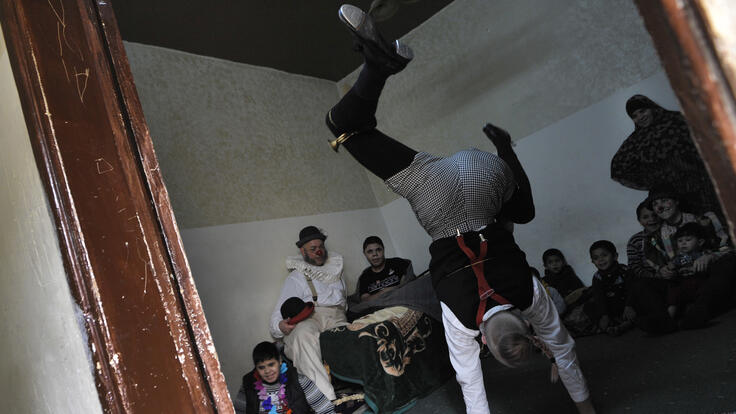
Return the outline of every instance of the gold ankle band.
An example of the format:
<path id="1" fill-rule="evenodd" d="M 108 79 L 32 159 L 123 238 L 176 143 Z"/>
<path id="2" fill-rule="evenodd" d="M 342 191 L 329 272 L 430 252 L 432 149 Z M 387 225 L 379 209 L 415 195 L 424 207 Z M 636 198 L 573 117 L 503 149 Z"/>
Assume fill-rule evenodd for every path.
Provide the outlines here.
<path id="1" fill-rule="evenodd" d="M 329 144 L 333 151 L 338 152 L 339 146 L 349 139 L 350 138 L 358 132 L 351 132 L 349 133 L 344 133 L 342 134 L 337 138 L 333 140 L 329 140 Z"/>

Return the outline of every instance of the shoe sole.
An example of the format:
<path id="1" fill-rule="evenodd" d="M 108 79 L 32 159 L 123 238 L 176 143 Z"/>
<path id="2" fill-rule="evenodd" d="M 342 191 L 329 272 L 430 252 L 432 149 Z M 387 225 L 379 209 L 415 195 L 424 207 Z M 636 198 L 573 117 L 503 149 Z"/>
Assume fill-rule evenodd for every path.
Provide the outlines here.
<path id="1" fill-rule="evenodd" d="M 338 15 L 340 20 L 356 35 L 362 39 L 378 44 L 380 42 L 379 37 L 372 19 L 358 7 L 348 4 L 344 4 L 339 8 Z M 409 46 L 396 39 L 392 45 L 396 54 L 408 61 L 412 60 L 414 56 L 413 51 Z"/>

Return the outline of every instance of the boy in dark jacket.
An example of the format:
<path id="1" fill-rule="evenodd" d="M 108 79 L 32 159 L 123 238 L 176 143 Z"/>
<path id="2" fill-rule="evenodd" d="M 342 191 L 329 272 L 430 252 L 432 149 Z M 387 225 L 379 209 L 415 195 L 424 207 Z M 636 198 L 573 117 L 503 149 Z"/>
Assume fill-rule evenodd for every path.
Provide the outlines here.
<path id="1" fill-rule="evenodd" d="M 625 265 L 618 263 L 618 254 L 613 243 L 607 240 L 600 240 L 593 243 L 589 249 L 592 261 L 598 270 L 594 274 L 592 283 L 593 301 L 587 304 L 586 312 L 593 321 L 597 323 L 600 330 L 614 336 L 619 335 L 632 327 L 636 315 L 633 308 L 628 269 Z"/>
<path id="2" fill-rule="evenodd" d="M 569 295 L 585 286 L 576 274 L 572 267 L 568 265 L 562 251 L 551 247 L 544 252 L 542 257 L 545 271 L 544 282 L 553 287 L 564 297 L 567 304 L 570 305 Z"/>
<path id="3" fill-rule="evenodd" d="M 243 377 L 243 382 L 234 403 L 236 414 L 255 414 L 278 413 L 307 414 L 311 413 L 322 414 L 335 414 L 335 407 L 319 390 L 313 382 L 305 376 L 298 373 L 295 368 L 283 362 L 276 346 L 270 342 L 261 342 L 253 349 L 253 360 L 255 368 Z"/>

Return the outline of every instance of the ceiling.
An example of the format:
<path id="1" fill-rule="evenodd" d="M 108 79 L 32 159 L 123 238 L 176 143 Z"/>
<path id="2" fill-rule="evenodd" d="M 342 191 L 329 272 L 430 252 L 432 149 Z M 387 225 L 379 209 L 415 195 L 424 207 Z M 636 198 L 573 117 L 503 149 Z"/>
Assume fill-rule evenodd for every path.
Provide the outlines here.
<path id="1" fill-rule="evenodd" d="M 360 55 L 352 50 L 352 37 L 337 17 L 337 11 L 342 2 L 330 0 L 116 0 L 112 2 L 123 40 L 166 48 L 260 66 L 270 67 L 288 72 L 336 81 L 341 79 L 354 70 L 363 62 Z M 453 0 L 384 0 L 384 3 L 395 3 L 400 7 L 393 16 L 379 24 L 383 34 L 390 39 L 401 37 L 449 4 Z M 370 8 L 371 0 L 352 0 L 353 4 L 365 10 Z"/>

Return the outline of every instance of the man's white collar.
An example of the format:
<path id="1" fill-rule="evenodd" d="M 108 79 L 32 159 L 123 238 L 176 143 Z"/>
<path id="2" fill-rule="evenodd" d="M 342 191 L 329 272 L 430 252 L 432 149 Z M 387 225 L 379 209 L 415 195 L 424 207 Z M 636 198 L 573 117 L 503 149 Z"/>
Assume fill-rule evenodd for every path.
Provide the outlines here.
<path id="1" fill-rule="evenodd" d="M 343 258 L 339 253 L 329 252 L 327 261 L 321 266 L 317 266 L 307 263 L 302 256 L 291 256 L 286 258 L 286 266 L 289 271 L 297 270 L 312 279 L 328 284 L 338 281 L 342 277 L 343 267 Z"/>

